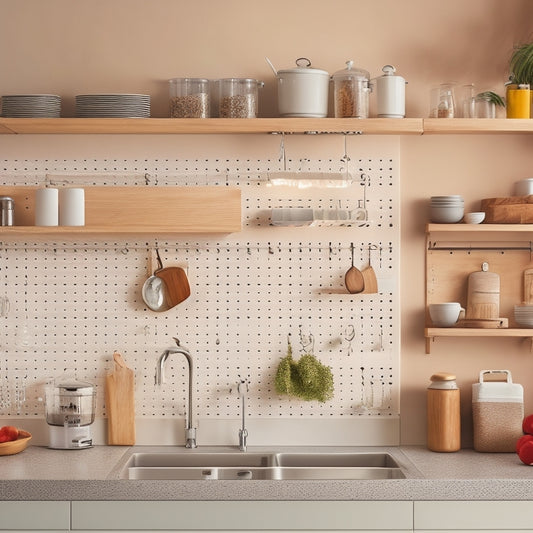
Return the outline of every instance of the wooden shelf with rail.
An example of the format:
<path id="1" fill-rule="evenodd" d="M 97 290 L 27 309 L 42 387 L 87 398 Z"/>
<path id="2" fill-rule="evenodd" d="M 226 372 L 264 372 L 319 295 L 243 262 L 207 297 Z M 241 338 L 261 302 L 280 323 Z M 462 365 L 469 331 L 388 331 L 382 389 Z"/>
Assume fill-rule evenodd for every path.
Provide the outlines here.
<path id="1" fill-rule="evenodd" d="M 241 230 L 241 190 L 237 187 L 198 186 L 192 187 L 141 186 L 89 186 L 85 188 L 85 226 L 34 226 L 35 194 L 37 187 L 21 186 L 0 186 L 0 196 L 11 196 L 15 203 L 15 226 L 0 226 L 0 241 L 11 241 L 23 238 L 32 238 L 38 240 L 49 238 L 61 239 L 66 238 L 109 236 L 113 235 L 118 237 L 146 235 L 161 237 L 196 234 L 230 234 Z"/>
<path id="2" fill-rule="evenodd" d="M 533 329 L 522 328 L 516 325 L 513 314 L 514 305 L 523 302 L 523 270 L 532 267 L 533 255 L 533 224 L 482 224 L 476 225 L 457 223 L 459 224 L 426 224 L 426 326 L 424 330 L 427 354 L 431 353 L 431 345 L 438 337 L 508 337 L 529 339 L 533 350 Z M 489 329 L 460 327 L 438 328 L 432 326 L 428 311 L 429 304 L 450 301 L 460 302 L 466 308 L 467 280 L 469 274 L 479 270 L 483 262 L 489 263 L 489 270 L 499 274 L 501 282 L 500 305 L 500 316 L 508 318 L 510 327 Z"/>
<path id="3" fill-rule="evenodd" d="M 262 134 L 277 133 L 300 134 L 354 134 L 379 135 L 465 134 L 502 134 L 533 133 L 533 119 L 440 119 L 418 118 L 390 119 L 373 118 L 365 119 L 341 118 L 264 118 L 242 119 L 211 118 L 205 119 L 147 118 L 0 118 L 0 134 Z"/>

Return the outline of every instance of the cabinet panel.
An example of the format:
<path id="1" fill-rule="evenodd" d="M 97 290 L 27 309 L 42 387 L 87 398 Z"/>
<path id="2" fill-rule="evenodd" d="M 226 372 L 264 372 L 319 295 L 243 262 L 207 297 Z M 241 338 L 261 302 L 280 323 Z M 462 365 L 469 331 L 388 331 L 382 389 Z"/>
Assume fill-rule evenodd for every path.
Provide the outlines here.
<path id="1" fill-rule="evenodd" d="M 72 502 L 72 530 L 177 530 L 181 531 L 218 530 L 252 531 L 269 529 L 278 531 L 293 530 L 325 531 L 330 530 L 378 531 L 383 530 L 412 531 L 412 502 L 384 502 L 368 501 L 364 502 L 328 501 L 185 501 L 117 501 L 115 502 Z"/>
<path id="2" fill-rule="evenodd" d="M 497 501 L 424 501 L 422 502 L 414 502 L 414 521 L 415 531 L 429 531 L 433 533 L 441 531 L 465 531 L 480 530 L 485 531 L 532 530 L 533 502 L 527 501 L 513 501 L 509 502 Z"/>
<path id="3" fill-rule="evenodd" d="M 62 501 L 0 501 L 1 531 L 18 531 L 22 530 L 51 531 L 68 531 L 70 526 L 70 502 Z"/>

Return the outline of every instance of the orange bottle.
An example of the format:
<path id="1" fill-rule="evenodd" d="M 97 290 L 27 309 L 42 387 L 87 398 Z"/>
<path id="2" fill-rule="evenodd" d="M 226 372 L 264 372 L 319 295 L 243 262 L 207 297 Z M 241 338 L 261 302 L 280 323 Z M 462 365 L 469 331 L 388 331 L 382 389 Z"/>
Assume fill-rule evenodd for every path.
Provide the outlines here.
<path id="1" fill-rule="evenodd" d="M 460 391 L 456 383 L 456 376 L 448 373 L 436 373 L 430 377 L 432 383 L 427 390 L 427 446 L 431 451 L 440 452 L 454 452 L 459 450 L 461 446 L 460 439 Z"/>

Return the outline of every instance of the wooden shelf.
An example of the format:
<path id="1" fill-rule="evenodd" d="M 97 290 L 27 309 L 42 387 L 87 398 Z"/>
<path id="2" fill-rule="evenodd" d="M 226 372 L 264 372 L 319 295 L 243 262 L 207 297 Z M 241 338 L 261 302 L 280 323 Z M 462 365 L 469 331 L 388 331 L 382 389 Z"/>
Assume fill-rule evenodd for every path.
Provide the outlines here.
<path id="1" fill-rule="evenodd" d="M 435 328 L 431 327 L 425 328 L 426 348 L 426 354 L 431 354 L 431 342 L 438 337 L 520 337 L 526 339 L 530 339 L 531 344 L 531 348 L 533 351 L 533 329 L 517 328 L 497 328 L 491 329 L 479 328 Z"/>
<path id="2" fill-rule="evenodd" d="M 114 187 L 85 186 L 85 227 L 34 227 L 35 187 L 15 186 L 7 187 L 1 186 L 0 195 L 12 196 L 15 203 L 15 226 L 8 227 L 4 226 L 0 227 L 0 240 L 9 240 L 24 237 L 40 238 L 49 237 L 61 238 L 65 237 L 119 235 L 127 236 L 140 235 L 164 236 L 184 234 L 226 234 L 241 231 L 241 192 L 239 188 L 223 186 L 169 187 L 160 186 Z"/>
<path id="3" fill-rule="evenodd" d="M 533 233 L 533 224 L 465 224 L 461 223 L 455 224 L 442 224 L 428 223 L 426 226 L 426 234 L 437 233 L 480 233 L 484 234 L 491 233 L 504 233 L 508 232 L 517 233 Z"/>
<path id="4" fill-rule="evenodd" d="M 533 119 L 442 119 L 420 118 L 388 119 L 372 118 L 366 119 L 338 118 L 272 118 L 238 119 L 211 118 L 207 119 L 145 118 L 92 118 L 0 118 L 0 134 L 259 134 L 285 132 L 290 133 L 358 133 L 373 135 L 467 134 L 506 134 L 533 133 Z"/>
<path id="5" fill-rule="evenodd" d="M 525 133 L 533 133 L 533 119 L 508 119 L 504 118 L 492 119 L 470 119 L 459 118 L 447 119 L 425 118 L 423 121 L 423 130 L 424 134 L 502 134 Z"/>
<path id="6" fill-rule="evenodd" d="M 384 135 L 422 134 L 422 119 L 343 119 L 325 118 L 321 119 L 305 118 L 207 119 L 135 118 L 128 119 L 98 118 L 91 119 L 79 118 L 45 118 L 37 119 L 0 118 L 0 133 L 23 134 L 244 134 L 285 132 L 290 133 L 357 133 Z"/>

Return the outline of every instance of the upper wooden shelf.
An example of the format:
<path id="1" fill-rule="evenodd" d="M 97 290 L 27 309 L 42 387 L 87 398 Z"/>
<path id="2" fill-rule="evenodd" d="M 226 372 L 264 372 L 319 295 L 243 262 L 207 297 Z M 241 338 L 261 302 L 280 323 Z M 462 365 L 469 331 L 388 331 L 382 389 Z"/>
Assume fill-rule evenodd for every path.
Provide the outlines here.
<path id="1" fill-rule="evenodd" d="M 0 133 L 23 134 L 241 134 L 264 133 L 357 133 L 386 135 L 415 134 L 422 134 L 422 119 L 343 119 L 325 118 L 321 119 L 301 118 L 214 119 L 134 118 L 129 119 L 97 118 L 92 119 L 78 118 L 46 118 L 36 119 L 0 118 Z"/>
<path id="2" fill-rule="evenodd" d="M 423 134 L 501 134 L 524 133 L 533 133 L 533 119 L 507 119 L 503 118 L 493 119 L 470 119 L 459 118 L 447 119 L 425 118 L 423 121 Z"/>
<path id="3" fill-rule="evenodd" d="M 428 119 L 418 118 L 388 119 L 372 118 L 368 119 L 304 118 L 210 119 L 140 118 L 123 119 L 105 118 L 0 118 L 0 134 L 221 134 L 296 133 L 358 133 L 374 135 L 466 134 L 496 134 L 533 133 L 533 119 Z"/>

